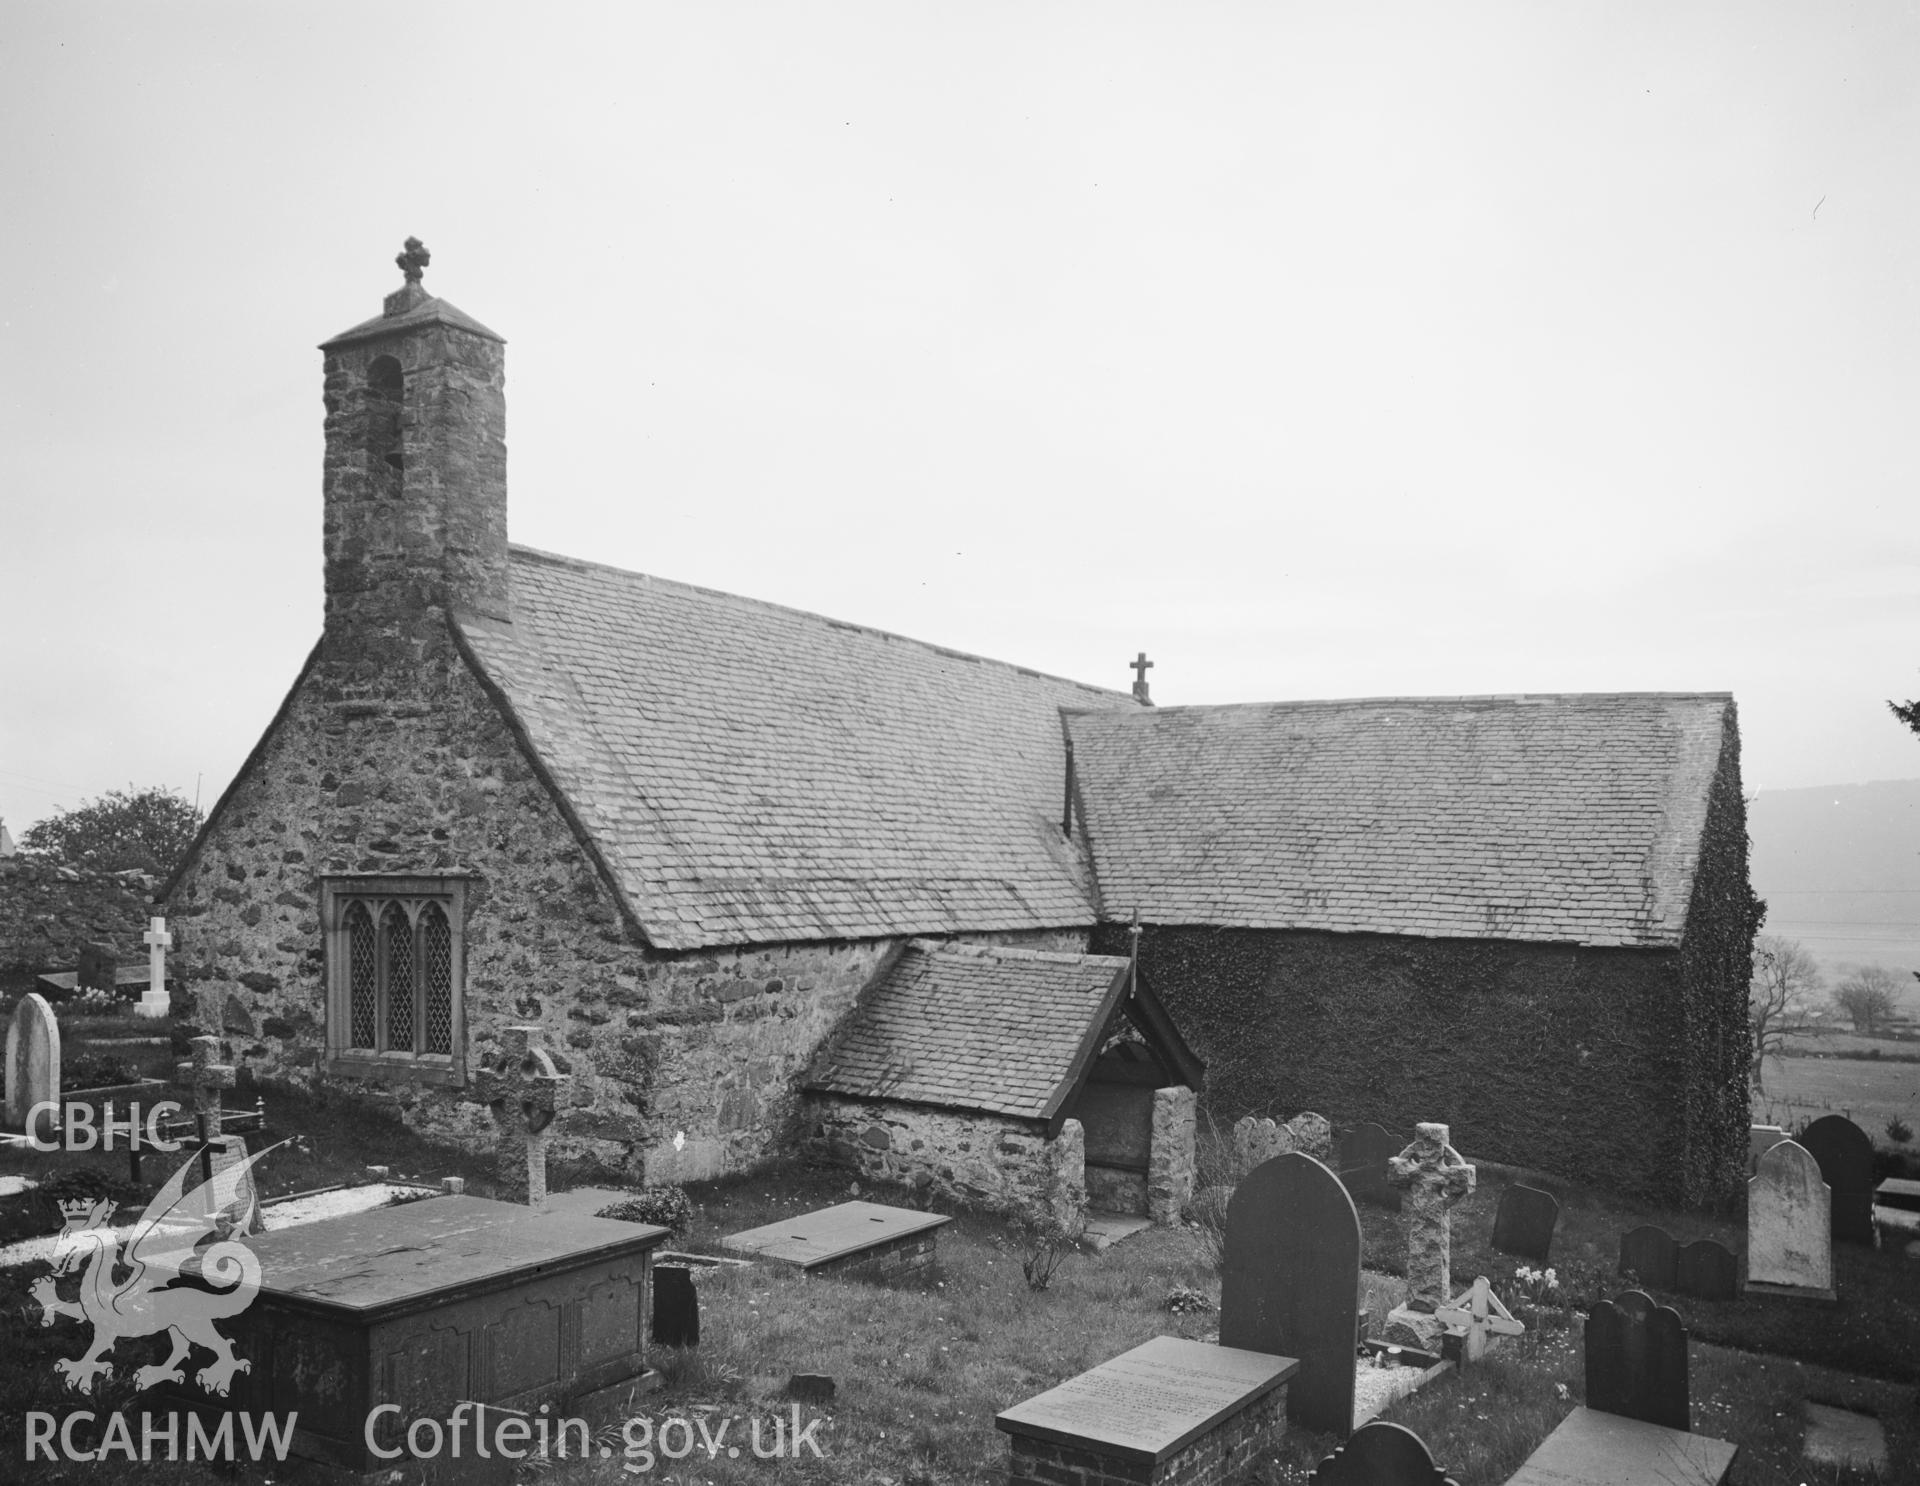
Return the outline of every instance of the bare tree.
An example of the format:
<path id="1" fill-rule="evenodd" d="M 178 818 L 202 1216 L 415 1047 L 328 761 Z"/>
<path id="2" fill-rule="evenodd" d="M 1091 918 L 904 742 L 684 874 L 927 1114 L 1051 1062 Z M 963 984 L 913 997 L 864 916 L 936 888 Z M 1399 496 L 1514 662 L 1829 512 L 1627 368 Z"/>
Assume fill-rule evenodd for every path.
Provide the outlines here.
<path id="1" fill-rule="evenodd" d="M 1859 965 L 1851 968 L 1847 974 L 1834 988 L 1833 1001 L 1837 1009 L 1852 1021 L 1856 1032 L 1871 1036 L 1895 1014 L 1900 983 L 1894 973 L 1881 965 Z"/>
<path id="2" fill-rule="evenodd" d="M 1754 1088 L 1763 1088 L 1763 1063 L 1767 1056 L 1780 1054 L 1789 1035 L 1807 1029 L 1808 1015 L 1824 985 L 1818 964 L 1799 942 L 1779 935 L 1761 934 L 1754 939 L 1750 988 L 1750 1021 L 1752 1037 L 1750 1077 Z"/>

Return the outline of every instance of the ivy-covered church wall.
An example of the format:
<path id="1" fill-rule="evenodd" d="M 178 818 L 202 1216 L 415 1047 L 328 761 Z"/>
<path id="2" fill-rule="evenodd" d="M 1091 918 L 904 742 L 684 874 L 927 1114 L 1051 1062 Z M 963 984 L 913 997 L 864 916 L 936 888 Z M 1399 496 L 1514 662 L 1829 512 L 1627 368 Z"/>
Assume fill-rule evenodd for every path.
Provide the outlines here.
<path id="1" fill-rule="evenodd" d="M 1688 1134 L 1682 1192 L 1690 1203 L 1732 1202 L 1744 1196 L 1751 1112 L 1749 1002 L 1752 944 L 1765 910 L 1750 888 L 1748 835 L 1739 763 L 1739 738 L 1730 703 L 1721 756 L 1710 795 L 1680 959 L 1680 979 L 1686 1044 L 1693 1050 L 1684 1097 Z"/>
<path id="2" fill-rule="evenodd" d="M 1615 1191 L 1674 1201 L 1695 1200 L 1688 1174 L 1700 1164 L 1687 1148 L 1689 1080 L 1680 952 L 1314 932 L 1148 927 L 1141 944 L 1141 971 L 1207 1066 L 1206 1101 L 1216 1121 L 1255 1111 L 1283 1117 L 1310 1108 L 1343 1125 L 1372 1120 L 1409 1136 L 1419 1120 L 1448 1123 L 1454 1145 L 1469 1155 L 1540 1169 Z M 1126 929 L 1105 925 L 1094 934 L 1094 953 L 1125 953 Z"/>

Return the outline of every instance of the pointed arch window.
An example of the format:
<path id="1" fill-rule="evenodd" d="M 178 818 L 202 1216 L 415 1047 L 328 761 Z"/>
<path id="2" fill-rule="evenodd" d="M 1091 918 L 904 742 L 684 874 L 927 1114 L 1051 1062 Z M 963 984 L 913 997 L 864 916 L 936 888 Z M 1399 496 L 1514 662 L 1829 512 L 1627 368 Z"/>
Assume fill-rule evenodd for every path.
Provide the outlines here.
<path id="1" fill-rule="evenodd" d="M 458 1082 L 464 1078 L 463 951 L 465 880 L 409 877 L 345 878 L 325 879 L 322 890 L 328 973 L 328 1061 L 330 1070 L 351 1076 L 374 1077 L 385 1071 L 417 1081 Z"/>

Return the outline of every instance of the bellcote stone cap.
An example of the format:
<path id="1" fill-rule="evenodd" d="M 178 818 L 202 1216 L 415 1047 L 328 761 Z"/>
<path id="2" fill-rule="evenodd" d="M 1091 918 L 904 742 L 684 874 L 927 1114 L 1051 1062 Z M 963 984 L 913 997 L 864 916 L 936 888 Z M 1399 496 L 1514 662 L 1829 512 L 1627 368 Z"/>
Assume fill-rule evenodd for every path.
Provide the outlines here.
<path id="1" fill-rule="evenodd" d="M 423 288 L 422 277 L 431 255 L 417 238 L 408 237 L 403 252 L 394 260 L 406 276 L 402 288 L 386 296 L 381 316 L 362 323 L 321 344 L 322 351 L 412 330 L 428 325 L 443 324 L 505 344 L 505 339 L 447 302 L 429 295 Z"/>
<path id="2" fill-rule="evenodd" d="M 435 324 L 445 325 L 504 344 L 506 339 L 443 299 L 422 295 L 416 299 L 417 285 L 410 285 L 390 299 L 413 298 L 413 304 L 395 315 L 386 313 L 361 323 L 322 343 L 320 349 L 329 351 L 352 344 L 391 336 Z"/>

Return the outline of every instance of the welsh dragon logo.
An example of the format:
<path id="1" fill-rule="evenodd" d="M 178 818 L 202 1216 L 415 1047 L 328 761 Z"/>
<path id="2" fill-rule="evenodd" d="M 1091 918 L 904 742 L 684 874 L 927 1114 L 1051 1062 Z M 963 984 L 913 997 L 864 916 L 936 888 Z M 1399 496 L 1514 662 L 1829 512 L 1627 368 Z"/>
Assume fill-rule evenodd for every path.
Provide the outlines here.
<path id="1" fill-rule="evenodd" d="M 244 1312 L 257 1294 L 261 1271 L 255 1254 L 232 1236 L 246 1201 L 245 1175 L 266 1149 L 223 1169 L 187 1190 L 197 1157 L 190 1157 L 159 1191 L 129 1231 L 109 1226 L 115 1204 L 107 1199 L 61 1201 L 64 1224 L 55 1241 L 52 1273 L 37 1280 L 30 1291 L 41 1307 L 43 1327 L 63 1316 L 93 1324 L 93 1343 L 81 1357 L 55 1361 L 70 1388 L 90 1394 L 96 1377 L 111 1377 L 113 1364 L 105 1357 L 122 1338 L 169 1332 L 173 1350 L 164 1363 L 139 1368 L 134 1378 L 138 1389 L 186 1380 L 182 1364 L 196 1345 L 214 1354 L 214 1361 L 196 1374 L 196 1382 L 209 1393 L 226 1396 L 235 1373 L 252 1369 L 212 1323 Z M 77 1300 L 60 1300 L 56 1284 L 86 1262 Z"/>

